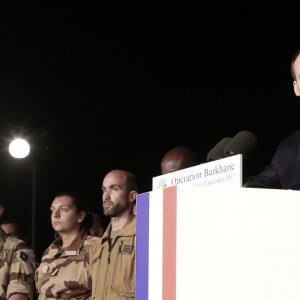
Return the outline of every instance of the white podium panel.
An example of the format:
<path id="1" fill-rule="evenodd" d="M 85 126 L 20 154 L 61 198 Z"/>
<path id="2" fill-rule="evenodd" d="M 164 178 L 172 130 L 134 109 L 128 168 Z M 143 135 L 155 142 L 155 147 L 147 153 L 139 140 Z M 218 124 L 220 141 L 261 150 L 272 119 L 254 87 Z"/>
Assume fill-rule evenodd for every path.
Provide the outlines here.
<path id="1" fill-rule="evenodd" d="M 197 165 L 187 168 L 176 171 L 166 174 L 157 176 L 152 178 L 152 190 L 175 186 L 182 184 L 191 184 L 204 187 L 209 186 L 219 186 L 242 187 L 242 154 L 237 154 L 225 158 Z"/>
<path id="2" fill-rule="evenodd" d="M 181 185 L 138 195 L 137 202 L 137 255 L 136 300 L 184 300 L 188 299 L 223 300 L 283 300 L 300 299 L 300 192 L 296 191 L 244 188 L 203 187 L 188 185 Z"/>

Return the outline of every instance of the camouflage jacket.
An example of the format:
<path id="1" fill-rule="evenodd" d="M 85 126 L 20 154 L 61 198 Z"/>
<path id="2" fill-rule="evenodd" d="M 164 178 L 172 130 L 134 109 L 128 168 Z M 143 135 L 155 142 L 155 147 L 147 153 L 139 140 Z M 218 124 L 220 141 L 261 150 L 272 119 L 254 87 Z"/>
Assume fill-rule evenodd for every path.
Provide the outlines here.
<path id="1" fill-rule="evenodd" d="M 101 239 L 101 243 L 97 243 L 90 248 L 90 264 L 92 276 L 92 299 L 103 300 L 130 300 L 135 299 L 135 251 L 136 229 L 136 219 L 133 214 L 123 229 L 119 231 L 112 243 L 110 238 L 111 228 L 111 223 L 107 228 Z"/>
<path id="2" fill-rule="evenodd" d="M 33 299 L 34 295 L 34 274 L 36 266 L 36 260 L 35 255 L 32 249 L 28 247 L 25 242 L 17 238 L 13 237 L 7 236 L 1 228 L 0 231 L 0 300 L 8 299 L 12 294 L 26 294 L 29 299 Z"/>
<path id="3" fill-rule="evenodd" d="M 61 241 L 59 237 L 45 250 L 42 256 L 41 262 L 35 273 L 35 281 L 38 295 L 38 299 L 90 299 L 92 286 L 91 279 L 87 266 L 88 262 L 88 250 L 91 245 L 100 241 L 100 237 L 83 236 L 79 236 L 68 248 L 64 249 L 61 248 Z"/>

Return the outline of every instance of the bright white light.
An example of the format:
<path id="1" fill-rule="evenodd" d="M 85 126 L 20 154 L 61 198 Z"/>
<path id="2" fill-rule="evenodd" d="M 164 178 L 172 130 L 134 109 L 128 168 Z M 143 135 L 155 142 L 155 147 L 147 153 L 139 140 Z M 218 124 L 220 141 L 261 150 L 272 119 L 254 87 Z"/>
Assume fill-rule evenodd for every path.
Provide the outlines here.
<path id="1" fill-rule="evenodd" d="M 17 158 L 19 159 L 24 158 L 29 155 L 30 151 L 30 147 L 29 143 L 26 140 L 19 138 L 12 140 L 11 143 L 9 145 L 9 152 L 12 157 Z"/>

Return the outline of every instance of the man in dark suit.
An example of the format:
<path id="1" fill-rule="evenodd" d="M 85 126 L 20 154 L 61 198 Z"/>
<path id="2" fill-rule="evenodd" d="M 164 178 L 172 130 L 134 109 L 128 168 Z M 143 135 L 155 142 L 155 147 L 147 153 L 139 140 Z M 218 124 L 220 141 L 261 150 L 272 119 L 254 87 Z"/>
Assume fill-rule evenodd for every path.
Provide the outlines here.
<path id="1" fill-rule="evenodd" d="M 246 187 L 280 188 L 285 189 L 300 189 L 300 129 L 297 130 L 286 138 L 279 144 L 273 157 L 270 163 L 262 172 L 257 175 L 247 179 L 244 185 Z M 300 97 L 300 48 L 291 59 L 291 72 L 293 79 L 293 85 L 295 96 Z"/>

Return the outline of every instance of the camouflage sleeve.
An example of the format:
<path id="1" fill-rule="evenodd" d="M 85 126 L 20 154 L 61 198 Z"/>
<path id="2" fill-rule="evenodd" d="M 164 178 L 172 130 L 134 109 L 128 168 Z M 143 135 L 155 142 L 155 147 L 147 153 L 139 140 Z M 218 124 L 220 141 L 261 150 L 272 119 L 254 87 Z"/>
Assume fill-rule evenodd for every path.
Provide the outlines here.
<path id="1" fill-rule="evenodd" d="M 34 295 L 35 291 L 34 282 L 34 274 L 36 267 L 36 259 L 33 250 L 28 247 L 25 243 L 21 242 L 16 246 L 14 253 L 12 255 L 11 263 L 9 269 L 9 280 L 7 290 L 7 298 L 14 294 L 27 294 L 28 298 L 33 300 Z"/>

